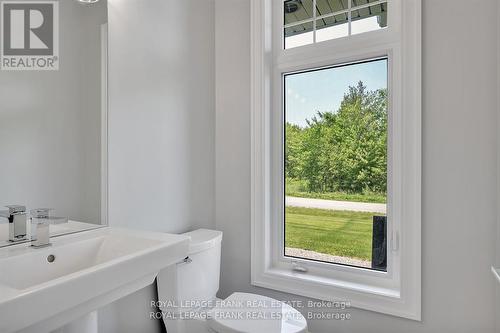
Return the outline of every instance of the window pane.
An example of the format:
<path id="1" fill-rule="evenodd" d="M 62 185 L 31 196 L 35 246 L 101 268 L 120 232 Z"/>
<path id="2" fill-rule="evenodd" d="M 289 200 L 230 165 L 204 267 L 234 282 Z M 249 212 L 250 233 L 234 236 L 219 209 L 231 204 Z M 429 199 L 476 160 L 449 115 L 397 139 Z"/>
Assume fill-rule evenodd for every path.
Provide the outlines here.
<path id="1" fill-rule="evenodd" d="M 349 28 L 348 24 L 349 20 L 349 14 L 348 9 L 349 5 L 348 0 L 335 0 L 337 1 L 318 0 L 316 4 L 317 13 L 316 11 L 316 16 L 321 18 L 316 21 L 316 26 L 317 32 L 316 41 L 318 42 L 349 36 Z"/>
<path id="2" fill-rule="evenodd" d="M 317 21 L 316 41 L 318 42 L 349 36 L 349 28 L 348 21 L 343 23 L 329 26 L 321 26 L 322 20 Z"/>
<path id="3" fill-rule="evenodd" d="M 285 195 L 285 256 L 301 258 L 382 270 L 386 270 L 386 248 L 387 144 L 387 59 L 378 59 L 372 61 L 285 75 Z"/>
<path id="4" fill-rule="evenodd" d="M 292 24 L 301 21 L 307 20 L 313 18 L 313 0 L 285 0 L 284 3 L 284 19 L 285 25 Z"/>
<path id="5" fill-rule="evenodd" d="M 356 34 L 377 30 L 387 27 L 387 3 L 383 3 L 381 4 L 375 5 L 359 9 L 353 8 L 352 14 L 351 33 Z M 363 5 L 369 2 L 365 0 L 364 1 L 358 0 L 352 0 L 358 5 Z M 373 2 L 375 1 L 368 1 Z"/>
<path id="6" fill-rule="evenodd" d="M 298 26 L 293 26 L 285 29 L 285 49 L 288 49 L 300 46 L 311 44 L 314 42 L 313 31 L 313 25 L 312 21 Z"/>
<path id="7" fill-rule="evenodd" d="M 317 12 L 316 13 L 317 17 L 322 16 L 328 16 L 333 13 L 344 12 L 349 9 L 349 0 L 316 0 L 316 8 Z M 344 20 L 347 21 L 348 17 L 347 13 L 344 13 Z M 331 24 L 336 21 L 329 19 L 331 20 L 326 20 L 326 22 Z"/>
<path id="8" fill-rule="evenodd" d="M 284 3 L 284 25 L 285 23 L 284 33 L 285 49 L 309 44 L 313 43 L 313 0 L 286 0 Z"/>
<path id="9" fill-rule="evenodd" d="M 387 26 L 387 1 L 381 0 L 315 0 L 284 0 L 284 47 L 285 49 L 338 38 L 360 33 L 382 29 Z M 314 3 L 316 3 L 315 12 L 313 11 Z M 313 37 L 316 31 L 316 39 Z"/>

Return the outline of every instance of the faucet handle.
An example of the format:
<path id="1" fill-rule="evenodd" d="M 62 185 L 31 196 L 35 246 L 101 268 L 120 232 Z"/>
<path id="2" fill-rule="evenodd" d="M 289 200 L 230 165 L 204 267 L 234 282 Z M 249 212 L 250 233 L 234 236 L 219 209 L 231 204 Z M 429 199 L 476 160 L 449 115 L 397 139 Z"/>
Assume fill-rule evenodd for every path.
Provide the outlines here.
<path id="1" fill-rule="evenodd" d="M 10 205 L 8 206 L 4 206 L 9 209 L 8 210 L 2 211 L 0 211 L 0 217 L 7 218 L 5 219 L 9 219 L 14 215 L 18 215 L 27 213 L 26 212 L 26 208 L 25 206 L 17 205 Z"/>
<path id="2" fill-rule="evenodd" d="M 49 208 L 38 208 L 30 211 L 30 215 L 32 220 L 32 223 L 36 223 L 40 224 L 41 223 L 58 224 L 67 223 L 69 219 L 66 217 L 59 217 L 51 216 L 50 212 L 54 210 L 55 209 Z"/>
<path id="3" fill-rule="evenodd" d="M 49 208 L 38 208 L 36 209 L 32 209 L 30 212 L 31 217 L 35 218 L 48 219 L 50 216 L 50 212 L 54 210 L 55 209 Z"/>
<path id="4" fill-rule="evenodd" d="M 19 214 L 24 213 L 26 213 L 26 206 L 18 205 L 7 205 L 9 206 L 4 206 L 9 209 L 9 215 Z"/>

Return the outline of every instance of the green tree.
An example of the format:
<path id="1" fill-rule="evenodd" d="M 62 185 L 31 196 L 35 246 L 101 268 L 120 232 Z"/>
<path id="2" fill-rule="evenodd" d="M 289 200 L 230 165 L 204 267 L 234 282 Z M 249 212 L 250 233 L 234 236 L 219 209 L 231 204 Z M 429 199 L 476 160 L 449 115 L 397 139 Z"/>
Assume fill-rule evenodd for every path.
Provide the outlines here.
<path id="1" fill-rule="evenodd" d="M 297 125 L 286 123 L 286 127 L 285 131 L 286 135 L 285 154 L 285 165 L 286 177 L 296 179 L 300 178 L 301 170 L 301 164 L 302 136 L 303 132 L 301 128 Z"/>
<path id="2" fill-rule="evenodd" d="M 385 193 L 387 185 L 387 90 L 368 91 L 363 83 L 359 82 L 357 86 L 351 87 L 345 95 L 338 111 L 334 112 L 319 112 L 311 119 L 307 121 L 307 125 L 304 129 L 292 124 L 286 124 L 286 140 L 285 157 L 286 177 L 303 180 L 307 183 L 308 190 L 312 192 L 331 192 L 340 191 L 352 193 L 374 192 Z"/>

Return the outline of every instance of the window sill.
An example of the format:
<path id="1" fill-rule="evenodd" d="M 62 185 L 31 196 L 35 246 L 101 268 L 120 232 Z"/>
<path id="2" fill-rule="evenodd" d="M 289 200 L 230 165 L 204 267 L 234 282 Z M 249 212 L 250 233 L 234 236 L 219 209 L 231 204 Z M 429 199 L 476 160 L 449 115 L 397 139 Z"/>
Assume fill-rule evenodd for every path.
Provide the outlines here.
<path id="1" fill-rule="evenodd" d="M 327 301 L 343 301 L 349 303 L 351 307 L 363 309 L 409 319 L 420 321 L 420 310 L 411 306 L 412 302 L 409 302 L 402 297 L 399 290 L 377 287 L 370 285 L 355 283 L 327 278 L 276 268 L 267 269 L 267 270 L 258 276 L 252 278 L 252 285 L 320 300 Z"/>

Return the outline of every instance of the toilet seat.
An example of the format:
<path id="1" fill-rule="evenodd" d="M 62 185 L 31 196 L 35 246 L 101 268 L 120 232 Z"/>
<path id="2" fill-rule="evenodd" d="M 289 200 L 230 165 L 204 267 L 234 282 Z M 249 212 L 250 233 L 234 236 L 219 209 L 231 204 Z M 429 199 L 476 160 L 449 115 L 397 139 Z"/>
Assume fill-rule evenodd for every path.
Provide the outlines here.
<path id="1" fill-rule="evenodd" d="M 305 333 L 307 332 L 307 323 L 302 314 L 287 304 L 268 297 L 252 294 L 239 292 L 234 293 L 224 300 L 220 301 L 218 305 L 211 311 L 208 321 L 208 326 L 214 331 L 218 333 Z"/>

